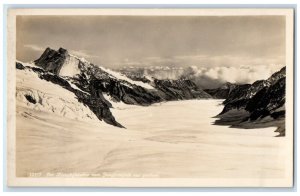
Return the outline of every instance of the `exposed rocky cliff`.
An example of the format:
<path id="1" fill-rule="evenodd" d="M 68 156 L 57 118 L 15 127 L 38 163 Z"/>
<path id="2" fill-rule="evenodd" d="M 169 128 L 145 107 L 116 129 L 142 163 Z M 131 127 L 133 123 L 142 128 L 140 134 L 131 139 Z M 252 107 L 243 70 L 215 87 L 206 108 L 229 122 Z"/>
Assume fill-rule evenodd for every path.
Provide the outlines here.
<path id="1" fill-rule="evenodd" d="M 204 89 L 205 92 L 209 94 L 214 98 L 219 99 L 226 99 L 233 90 L 234 89 L 238 86 L 238 85 L 227 82 L 228 83 L 223 84 L 221 87 L 214 89 Z"/>
<path id="2" fill-rule="evenodd" d="M 52 73 L 57 74 L 59 73 L 65 61 L 68 56 L 68 52 L 65 49 L 61 48 L 57 51 L 53 50 L 54 49 L 47 48 L 39 59 L 35 60 L 34 63 L 38 66 L 42 67 L 43 69 Z"/>
<path id="3" fill-rule="evenodd" d="M 257 81 L 250 85 L 249 84 L 243 85 L 237 85 L 229 94 L 227 98 L 223 103 L 225 108 L 223 110 L 217 117 L 221 118 L 216 121 L 216 124 L 223 124 L 251 128 L 251 126 L 256 127 L 277 126 L 280 137 L 285 135 L 285 127 L 284 123 L 285 115 L 285 101 L 286 67 L 275 73 L 269 78 L 266 80 L 261 80 Z"/>
<path id="4" fill-rule="evenodd" d="M 205 92 L 201 89 L 196 86 L 193 82 L 187 79 L 171 80 L 161 80 L 155 79 L 154 82 L 156 89 L 158 89 L 158 92 L 156 92 L 161 98 L 168 101 L 173 100 L 195 99 L 199 98 L 203 98 L 207 99 L 208 98 L 212 98 L 209 94 Z"/>

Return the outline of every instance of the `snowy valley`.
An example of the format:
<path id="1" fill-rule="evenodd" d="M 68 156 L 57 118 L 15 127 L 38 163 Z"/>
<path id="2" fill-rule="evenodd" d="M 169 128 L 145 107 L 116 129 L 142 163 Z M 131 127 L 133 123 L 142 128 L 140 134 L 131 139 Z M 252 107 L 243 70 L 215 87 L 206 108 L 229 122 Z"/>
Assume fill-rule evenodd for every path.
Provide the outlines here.
<path id="1" fill-rule="evenodd" d="M 171 80 L 167 79 L 157 79 L 153 77 L 133 78 L 101 66 L 95 65 L 81 58 L 70 54 L 64 49 L 54 50 L 47 48 L 40 58 L 31 63 L 16 62 L 17 136 L 17 177 L 28 177 L 32 173 L 40 173 L 43 178 L 49 173 L 86 173 L 88 177 L 96 173 L 100 177 L 195 177 L 224 178 L 228 177 L 247 178 L 258 177 L 263 175 L 269 178 L 284 176 L 284 155 L 281 151 L 285 144 L 285 137 L 277 137 L 278 123 L 284 123 L 284 87 L 285 72 L 282 70 L 265 81 L 247 85 L 226 85 L 217 89 L 204 90 L 188 79 Z M 251 124 L 263 121 L 263 126 L 258 126 L 248 129 Z M 233 123 L 231 119 L 242 114 L 243 118 Z M 254 104 L 259 104 L 260 108 L 253 108 Z M 266 104 L 260 100 L 270 100 Z M 273 95 L 278 95 L 275 100 Z"/>

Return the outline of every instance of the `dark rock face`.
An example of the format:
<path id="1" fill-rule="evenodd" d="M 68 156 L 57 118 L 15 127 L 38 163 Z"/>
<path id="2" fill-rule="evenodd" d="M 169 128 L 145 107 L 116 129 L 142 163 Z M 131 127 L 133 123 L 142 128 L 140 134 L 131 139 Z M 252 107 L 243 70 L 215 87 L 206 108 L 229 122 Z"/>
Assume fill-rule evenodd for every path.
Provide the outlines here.
<path id="1" fill-rule="evenodd" d="M 218 115 L 221 115 L 231 110 L 235 109 L 240 110 L 245 109 L 245 108 L 247 105 L 249 101 L 249 99 L 239 99 L 239 100 L 225 104 L 223 109 L 221 113 Z"/>
<path id="2" fill-rule="evenodd" d="M 155 79 L 154 81 L 155 87 L 160 91 L 156 93 L 164 100 L 170 101 L 173 100 L 183 100 L 187 99 L 206 98 L 211 98 L 211 96 L 205 92 L 201 89 L 200 89 L 191 81 L 187 79 L 173 80 L 159 80 Z"/>
<path id="3" fill-rule="evenodd" d="M 25 95 L 25 98 L 30 102 L 34 104 L 38 103 L 37 102 L 31 95 Z"/>
<path id="4" fill-rule="evenodd" d="M 57 51 L 53 50 L 54 49 L 47 48 L 39 59 L 35 60 L 34 63 L 38 66 L 42 67 L 45 70 L 55 74 L 58 74 L 60 70 L 63 65 L 68 54 L 67 50 L 61 48 Z"/>
<path id="5" fill-rule="evenodd" d="M 275 83 L 280 79 L 284 77 L 285 77 L 286 72 L 286 68 L 284 66 L 281 70 L 275 73 L 270 77 L 266 80 L 259 80 L 250 85 L 250 84 L 241 85 L 237 85 L 229 95 L 225 101 L 223 102 L 225 105 L 229 103 L 231 103 L 237 101 L 241 99 L 251 99 L 257 92 L 266 87 L 269 87 Z"/>
<path id="6" fill-rule="evenodd" d="M 22 70 L 25 68 L 21 63 L 16 62 L 16 68 Z"/>
<path id="7" fill-rule="evenodd" d="M 105 80 L 101 79 L 93 78 L 90 82 L 90 89 L 95 93 L 102 92 L 106 93 L 112 97 L 115 101 L 122 101 L 127 104 L 142 105 L 144 106 L 161 101 L 161 98 L 157 96 L 149 90 L 143 88 L 139 86 L 134 86 L 130 87 L 119 81 L 110 78 Z"/>
<path id="8" fill-rule="evenodd" d="M 239 85 L 235 87 L 229 95 L 227 99 L 223 102 L 225 106 L 226 105 L 229 104 L 233 104 L 242 100 L 244 100 L 245 104 L 244 105 L 246 108 L 247 100 L 248 100 L 252 99 L 259 91 L 265 88 L 268 88 L 273 85 L 279 80 L 283 78 L 285 78 L 285 67 L 279 71 L 275 73 L 269 78 L 266 80 L 259 80 L 255 82 L 251 85 L 247 84 L 243 85 Z"/>
<path id="9" fill-rule="evenodd" d="M 260 80 L 255 82 L 251 85 L 239 85 L 235 87 L 224 102 L 224 109 L 218 116 L 220 119 L 216 121 L 216 124 L 222 124 L 226 123 L 234 126 L 238 126 L 243 124 L 247 121 L 248 122 L 255 122 L 255 127 L 259 126 L 259 122 L 269 117 L 268 123 L 262 123 L 262 126 L 278 126 L 280 129 L 280 137 L 285 135 L 284 121 L 285 115 L 285 86 L 286 82 L 285 71 L 285 67 L 279 71 L 273 74 L 271 77 L 266 80 Z M 229 115 L 232 111 L 236 111 L 234 115 L 239 115 L 244 117 L 238 120 L 234 119 Z M 281 124 L 277 125 L 279 124 L 276 122 L 280 120 Z"/>
<path id="10" fill-rule="evenodd" d="M 239 100 L 243 100 L 248 99 L 248 90 L 250 89 L 251 85 L 249 84 L 244 84 L 242 85 L 238 85 L 232 90 L 230 94 L 228 94 L 228 97 L 224 100 L 223 104 L 225 104 L 225 105 L 229 103 L 235 102 Z"/>
<path id="11" fill-rule="evenodd" d="M 250 119 L 251 120 L 255 120 L 259 118 L 260 117 L 264 117 L 270 115 L 274 118 L 276 119 L 277 118 L 284 117 L 285 113 L 284 109 L 280 111 L 276 111 L 276 109 L 283 107 L 285 103 L 285 76 L 284 78 L 280 78 L 276 83 L 272 85 L 268 88 L 266 87 L 261 90 L 257 93 L 255 95 L 252 99 L 250 99 L 245 109 L 250 112 L 251 112 Z"/>
<path id="12" fill-rule="evenodd" d="M 204 91 L 209 94 L 214 98 L 219 99 L 227 99 L 229 95 L 237 85 L 236 84 L 232 84 L 228 82 L 226 83 L 220 87 L 216 89 L 205 89 Z"/>
<path id="13" fill-rule="evenodd" d="M 229 89 L 204 89 L 204 91 L 212 96 L 213 98 L 218 99 L 226 99 L 228 97 L 229 93 Z"/>

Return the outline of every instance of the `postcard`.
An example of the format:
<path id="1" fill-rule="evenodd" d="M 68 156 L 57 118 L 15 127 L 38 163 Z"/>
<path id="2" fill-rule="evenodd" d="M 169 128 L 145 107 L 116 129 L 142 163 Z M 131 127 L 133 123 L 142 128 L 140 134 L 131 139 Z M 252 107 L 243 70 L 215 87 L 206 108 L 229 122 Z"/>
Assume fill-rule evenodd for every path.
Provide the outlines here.
<path id="1" fill-rule="evenodd" d="M 293 187 L 293 149 L 294 41 L 294 9 L 282 9 L 146 9 L 12 9 L 8 9 L 7 26 L 7 126 L 7 158 L 8 186 L 141 187 Z"/>

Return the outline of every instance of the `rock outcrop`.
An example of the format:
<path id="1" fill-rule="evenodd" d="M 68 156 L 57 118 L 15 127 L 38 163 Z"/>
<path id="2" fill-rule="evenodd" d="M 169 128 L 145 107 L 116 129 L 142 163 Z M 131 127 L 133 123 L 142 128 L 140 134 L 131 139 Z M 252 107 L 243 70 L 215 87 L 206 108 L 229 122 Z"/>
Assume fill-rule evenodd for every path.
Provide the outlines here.
<path id="1" fill-rule="evenodd" d="M 220 87 L 215 89 L 204 89 L 204 91 L 212 96 L 213 98 L 218 99 L 224 99 L 228 98 L 229 94 L 233 91 L 233 89 L 238 86 L 235 84 L 234 84 L 228 82 L 226 83 Z"/>
<path id="2" fill-rule="evenodd" d="M 171 80 L 161 80 L 155 79 L 154 81 L 155 87 L 160 91 L 156 93 L 164 100 L 170 101 L 173 100 L 197 99 L 201 98 L 203 99 L 212 98 L 209 94 L 205 92 L 201 89 L 196 86 L 192 81 L 187 79 Z"/>
<path id="3" fill-rule="evenodd" d="M 251 128 L 251 126 L 256 127 L 278 126 L 279 137 L 285 135 L 285 98 L 286 70 L 285 66 L 279 71 L 275 73 L 269 78 L 266 80 L 261 80 L 257 81 L 252 84 L 238 85 L 234 88 L 223 103 L 225 108 L 223 110 L 217 117 L 221 119 L 216 120 L 216 124 L 221 124 L 230 125 L 238 127 L 244 127 Z"/>
<path id="4" fill-rule="evenodd" d="M 58 51 L 52 50 L 54 49 L 47 48 L 44 52 L 39 59 L 35 60 L 34 63 L 38 66 L 42 67 L 45 70 L 55 74 L 59 74 L 60 70 L 62 67 L 68 55 L 68 51 L 60 47 Z"/>

